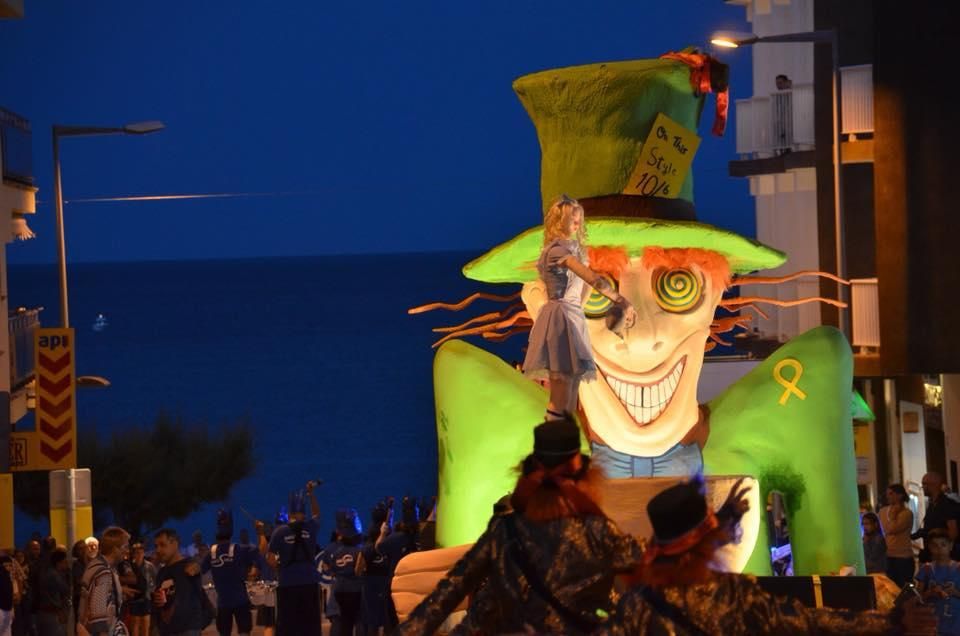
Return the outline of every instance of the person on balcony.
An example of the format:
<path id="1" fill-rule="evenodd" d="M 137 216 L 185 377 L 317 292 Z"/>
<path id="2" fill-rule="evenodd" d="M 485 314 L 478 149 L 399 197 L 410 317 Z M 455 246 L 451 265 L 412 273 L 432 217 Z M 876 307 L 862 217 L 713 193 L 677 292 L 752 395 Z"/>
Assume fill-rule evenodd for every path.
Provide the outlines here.
<path id="1" fill-rule="evenodd" d="M 786 74 L 778 74 L 775 79 L 776 88 L 778 92 L 773 96 L 774 112 L 774 124 L 777 143 L 776 155 L 781 155 L 791 152 L 791 146 L 793 142 L 792 127 L 792 81 Z"/>

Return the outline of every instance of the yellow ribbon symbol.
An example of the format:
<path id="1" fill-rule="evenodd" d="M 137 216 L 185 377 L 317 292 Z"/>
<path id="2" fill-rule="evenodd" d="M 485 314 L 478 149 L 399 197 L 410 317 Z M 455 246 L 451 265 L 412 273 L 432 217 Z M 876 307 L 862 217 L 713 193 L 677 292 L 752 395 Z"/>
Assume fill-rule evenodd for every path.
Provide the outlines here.
<path id="1" fill-rule="evenodd" d="M 797 385 L 803 373 L 803 366 L 798 360 L 791 358 L 787 358 L 777 363 L 773 370 L 773 379 L 786 389 L 779 399 L 779 404 L 782 406 L 786 404 L 791 394 L 795 395 L 801 400 L 806 399 L 807 395 Z M 793 377 L 789 379 L 785 378 L 782 374 L 783 367 L 791 367 L 794 371 Z"/>

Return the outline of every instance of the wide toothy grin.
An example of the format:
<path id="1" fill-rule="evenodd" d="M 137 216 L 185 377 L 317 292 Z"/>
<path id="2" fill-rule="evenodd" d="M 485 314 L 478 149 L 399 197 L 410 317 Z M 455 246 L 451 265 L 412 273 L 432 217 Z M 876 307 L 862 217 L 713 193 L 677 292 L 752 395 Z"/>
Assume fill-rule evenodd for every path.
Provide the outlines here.
<path id="1" fill-rule="evenodd" d="M 626 410 L 638 425 L 645 426 L 657 419 L 667 408 L 681 379 L 686 360 L 684 355 L 662 379 L 649 383 L 638 383 L 630 382 L 612 375 L 607 371 L 601 369 L 601 373 L 609 386 Z"/>

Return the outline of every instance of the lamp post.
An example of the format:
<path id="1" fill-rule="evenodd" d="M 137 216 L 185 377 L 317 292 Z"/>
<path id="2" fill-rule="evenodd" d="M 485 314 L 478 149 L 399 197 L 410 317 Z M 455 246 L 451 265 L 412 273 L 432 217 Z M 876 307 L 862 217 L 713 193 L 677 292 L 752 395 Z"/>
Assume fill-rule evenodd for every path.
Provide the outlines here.
<path id="1" fill-rule="evenodd" d="M 138 135 L 151 133 L 163 129 L 164 125 L 159 120 L 134 123 L 119 127 L 73 126 L 55 124 L 52 128 L 52 137 L 54 172 L 54 193 L 58 248 L 60 300 L 61 308 L 61 327 L 69 328 L 69 317 L 63 210 L 63 204 L 59 150 L 60 137 L 124 134 Z M 66 470 L 67 491 L 66 520 L 67 545 L 72 547 L 76 539 L 76 470 L 71 468 Z M 82 376 L 76 379 L 78 386 L 110 386 L 106 379 L 94 376 Z M 69 612 L 68 617 L 67 633 L 73 633 L 74 629 L 73 613 Z M 72 565 L 72 556 L 68 556 L 68 562 Z"/>
<path id="2" fill-rule="evenodd" d="M 835 28 L 808 32 L 762 36 L 750 35 L 746 37 L 717 33 L 711 39 L 711 43 L 719 47 L 734 48 L 761 43 L 822 43 L 831 45 L 832 63 L 832 94 L 833 156 L 834 199 L 835 245 L 835 256 L 837 263 L 837 274 L 842 279 L 846 279 L 846 264 L 844 246 L 843 208 L 842 201 L 843 184 L 842 180 L 840 108 L 839 55 L 838 37 Z M 849 312 L 839 311 L 839 327 L 849 341 L 850 335 L 850 321 Z M 849 304 L 847 285 L 837 283 L 837 299 Z"/>
<path id="3" fill-rule="evenodd" d="M 67 283 L 64 224 L 63 215 L 63 201 L 61 185 L 61 173 L 59 153 L 59 141 L 61 137 L 124 134 L 142 135 L 154 132 L 164 128 L 163 122 L 155 121 L 145 121 L 118 127 L 74 126 L 60 125 L 53 125 L 52 132 L 54 175 L 54 190 L 56 225 L 57 229 L 61 318 L 61 326 L 65 328 L 69 327 L 68 288 Z"/>

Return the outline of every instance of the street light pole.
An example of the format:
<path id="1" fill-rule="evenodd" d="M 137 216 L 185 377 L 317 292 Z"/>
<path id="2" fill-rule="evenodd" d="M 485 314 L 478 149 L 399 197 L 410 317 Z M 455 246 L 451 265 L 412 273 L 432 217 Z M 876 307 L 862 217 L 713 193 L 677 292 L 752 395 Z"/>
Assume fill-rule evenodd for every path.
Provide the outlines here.
<path id="1" fill-rule="evenodd" d="M 832 85 L 833 102 L 832 106 L 833 160 L 835 231 L 835 255 L 837 267 L 837 274 L 842 280 L 847 280 L 847 272 L 845 252 L 845 233 L 843 211 L 842 144 L 842 130 L 840 116 L 841 87 L 840 82 L 838 37 L 835 30 L 830 30 L 831 39 Z M 838 300 L 847 304 L 847 310 L 838 309 L 838 319 L 840 330 L 851 341 L 850 317 L 851 311 L 848 285 L 837 282 Z"/>
<path id="2" fill-rule="evenodd" d="M 67 295 L 67 278 L 62 194 L 61 187 L 61 174 L 59 154 L 59 136 L 55 125 L 52 137 L 53 143 L 54 180 L 55 217 L 58 247 L 60 306 L 61 325 L 64 329 L 69 327 L 69 315 Z"/>
<path id="3" fill-rule="evenodd" d="M 847 273 L 845 253 L 845 237 L 842 192 L 843 194 L 842 160 L 841 150 L 842 146 L 840 111 L 839 45 L 837 32 L 834 28 L 809 32 L 763 36 L 733 37 L 719 33 L 711 38 L 711 43 L 720 47 L 733 48 L 761 43 L 825 43 L 831 45 L 832 81 L 832 152 L 834 191 L 835 254 L 837 275 L 846 281 Z M 850 330 L 849 292 L 846 284 L 837 282 L 837 299 L 847 304 L 848 311 L 838 311 L 839 327 L 849 341 Z"/>
<path id="4" fill-rule="evenodd" d="M 156 121 L 134 123 L 119 127 L 68 126 L 60 125 L 53 125 L 52 132 L 53 162 L 54 166 L 53 183 L 58 248 L 61 325 L 65 329 L 69 327 L 69 315 L 63 204 L 59 143 L 60 137 L 123 134 L 146 134 L 163 129 L 165 125 Z M 66 541 L 68 547 L 72 547 L 76 540 L 76 502 L 77 496 L 76 471 L 73 467 L 66 471 L 67 490 L 66 515 Z M 73 612 L 68 613 L 68 633 L 74 633 L 74 623 Z M 109 382 L 102 378 L 95 378 L 100 386 L 108 386 Z M 72 570 L 72 551 L 67 557 Z"/>
<path id="5" fill-rule="evenodd" d="M 69 328 L 68 290 L 66 262 L 65 235 L 63 212 L 63 203 L 59 149 L 59 137 L 123 134 L 146 134 L 163 129 L 164 125 L 160 122 L 154 121 L 147 121 L 130 124 L 120 127 L 71 126 L 54 125 L 52 131 L 54 178 L 55 218 L 57 231 L 61 320 L 61 327 Z"/>

